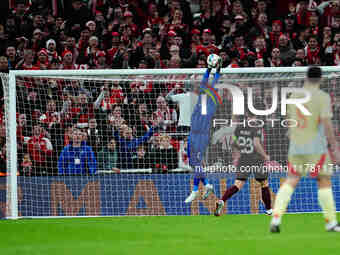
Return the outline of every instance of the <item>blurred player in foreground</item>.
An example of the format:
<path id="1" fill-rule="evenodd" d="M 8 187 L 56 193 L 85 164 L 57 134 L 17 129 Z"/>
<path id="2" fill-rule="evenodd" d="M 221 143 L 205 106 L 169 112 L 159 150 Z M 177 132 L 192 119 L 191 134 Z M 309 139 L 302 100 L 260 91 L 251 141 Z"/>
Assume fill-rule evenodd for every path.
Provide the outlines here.
<path id="1" fill-rule="evenodd" d="M 280 233 L 281 218 L 285 211 L 292 195 L 301 177 L 308 173 L 313 177 L 317 178 L 318 186 L 318 199 L 324 214 L 326 225 L 325 227 L 327 231 L 336 232 L 340 232 L 340 226 L 337 221 L 335 204 L 333 196 L 331 184 L 332 166 L 329 156 L 327 146 L 327 140 L 330 145 L 331 150 L 334 154 L 336 162 L 340 162 L 340 155 L 337 146 L 336 138 L 334 134 L 331 120 L 332 116 L 331 107 L 331 100 L 328 94 L 320 90 L 319 86 L 322 78 L 322 71 L 319 67 L 313 66 L 308 69 L 304 87 L 311 95 L 310 100 L 303 105 L 312 115 L 303 115 L 299 108 L 294 105 L 289 105 L 288 111 L 289 119 L 294 119 L 298 121 L 297 127 L 293 127 L 289 129 L 290 142 L 288 156 L 288 177 L 279 190 L 276 197 L 270 229 L 272 233 Z M 295 92 L 291 96 L 291 98 L 298 98 L 302 96 Z"/>
<path id="2" fill-rule="evenodd" d="M 262 196 L 262 200 L 265 204 L 266 214 L 271 215 L 272 213 L 270 192 L 268 182 L 268 171 L 263 168 L 264 162 L 270 160 L 269 156 L 265 151 L 261 143 L 263 137 L 262 132 L 262 128 L 238 125 L 233 136 L 232 148 L 238 150 L 240 154 L 240 159 L 238 160 L 235 183 L 226 190 L 221 200 L 216 201 L 216 208 L 214 214 L 216 216 L 221 216 L 225 203 L 231 197 L 240 190 L 241 190 L 249 176 L 253 173 L 256 180 L 261 184 Z M 256 117 L 252 113 L 248 112 L 246 117 L 248 121 L 243 122 L 246 124 L 250 121 L 256 121 Z"/>
<path id="3" fill-rule="evenodd" d="M 216 66 L 209 65 L 209 59 L 213 55 L 208 55 L 208 67 L 201 82 L 200 87 L 195 89 L 195 93 L 199 93 L 198 100 L 194 108 L 191 118 L 191 128 L 188 140 L 188 147 L 189 163 L 195 172 L 194 183 L 193 189 L 190 195 L 186 198 L 185 203 L 190 203 L 197 198 L 199 185 L 200 181 L 202 181 L 204 185 L 204 193 L 202 199 L 206 199 L 213 191 L 213 186 L 208 181 L 204 172 L 203 165 L 203 158 L 209 144 L 211 123 L 217 107 L 216 100 L 217 102 L 217 93 L 214 93 L 213 89 L 219 79 L 221 66 L 221 58 L 216 55 L 213 56 L 216 58 Z M 209 77 L 212 68 L 216 67 L 216 72 L 211 87 L 208 85 Z M 202 95 L 207 95 L 206 108 L 206 114 L 202 114 Z M 209 95 L 206 94 L 208 89 Z"/>

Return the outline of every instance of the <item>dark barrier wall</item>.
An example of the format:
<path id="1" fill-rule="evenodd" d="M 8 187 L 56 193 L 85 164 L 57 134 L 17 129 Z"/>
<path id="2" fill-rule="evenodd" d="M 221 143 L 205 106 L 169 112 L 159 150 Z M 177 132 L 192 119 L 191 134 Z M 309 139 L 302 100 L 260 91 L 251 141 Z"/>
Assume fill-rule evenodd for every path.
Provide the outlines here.
<path id="1" fill-rule="evenodd" d="M 77 176 L 61 177 L 18 177 L 19 216 L 27 216 L 90 215 L 106 216 L 115 215 L 185 215 L 208 214 L 212 213 L 214 209 L 214 202 L 224 191 L 226 187 L 232 185 L 233 177 L 225 174 L 210 174 L 209 177 L 215 188 L 215 195 L 211 195 L 205 202 L 199 199 L 188 205 L 183 202 L 192 189 L 192 176 L 188 174 L 115 174 L 117 175 L 75 177 Z M 238 214 L 263 213 L 263 206 L 261 200 L 261 190 L 259 185 L 251 178 L 244 189 L 228 201 L 225 213 Z M 293 196 L 288 209 L 289 212 L 311 212 L 320 211 L 317 198 L 317 185 L 314 179 L 307 178 L 302 180 Z M 6 203 L 6 191 L 5 178 L 0 178 L 0 216 L 4 218 Z M 333 189 L 336 200 L 337 209 L 340 210 L 340 175 L 336 174 L 333 178 Z M 271 175 L 270 183 L 273 199 L 284 177 L 277 175 Z"/>

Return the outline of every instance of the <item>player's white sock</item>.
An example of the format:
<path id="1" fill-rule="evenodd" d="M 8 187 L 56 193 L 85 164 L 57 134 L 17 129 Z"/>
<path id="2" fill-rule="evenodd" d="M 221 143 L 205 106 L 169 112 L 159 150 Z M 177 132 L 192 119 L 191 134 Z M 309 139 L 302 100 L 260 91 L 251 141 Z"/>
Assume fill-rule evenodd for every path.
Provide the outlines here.
<path id="1" fill-rule="evenodd" d="M 333 227 L 337 224 L 336 213 L 335 205 L 333 196 L 332 189 L 330 188 L 322 188 L 318 190 L 318 196 L 319 202 L 322 208 L 326 222 L 326 228 L 329 228 Z"/>
<path id="2" fill-rule="evenodd" d="M 285 212 L 291 197 L 294 191 L 294 189 L 291 185 L 287 184 L 283 184 L 279 190 L 279 191 L 277 194 L 273 211 L 273 216 L 271 224 L 274 225 L 280 225 L 281 223 L 281 218 L 284 212 Z"/>

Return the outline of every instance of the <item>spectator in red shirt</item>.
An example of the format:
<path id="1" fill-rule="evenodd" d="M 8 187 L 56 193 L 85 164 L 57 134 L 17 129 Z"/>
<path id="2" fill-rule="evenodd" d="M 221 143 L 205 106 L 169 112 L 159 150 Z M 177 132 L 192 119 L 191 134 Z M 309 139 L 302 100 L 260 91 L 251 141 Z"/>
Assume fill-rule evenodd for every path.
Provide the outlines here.
<path id="1" fill-rule="evenodd" d="M 38 122 L 33 126 L 33 136 L 28 140 L 27 145 L 28 152 L 33 162 L 33 175 L 46 175 L 52 173 L 51 165 L 48 163 L 51 163 L 50 157 L 51 157 L 53 149 L 52 145 L 49 139 L 45 137 L 44 132 L 45 132 Z"/>
<path id="2" fill-rule="evenodd" d="M 41 70 L 46 70 L 48 68 L 49 64 L 47 51 L 44 49 L 43 49 L 39 51 L 37 55 L 38 56 L 38 60 L 36 64 L 36 67 Z"/>
<path id="3" fill-rule="evenodd" d="M 39 68 L 33 65 L 34 58 L 34 54 L 32 49 L 25 49 L 24 51 L 24 55 L 23 60 L 22 60 L 17 64 L 16 69 L 29 70 L 39 70 Z"/>
<path id="4" fill-rule="evenodd" d="M 88 126 L 89 119 L 94 118 L 93 104 L 89 103 L 89 99 L 87 94 L 84 92 L 80 92 L 80 93 L 77 98 L 77 101 L 76 101 L 71 109 L 71 113 L 72 119 L 77 125 L 78 128 L 87 128 Z"/>
<path id="5" fill-rule="evenodd" d="M 107 51 L 108 55 L 107 58 L 107 62 L 110 66 L 112 64 L 113 60 L 114 57 L 119 48 L 120 40 L 120 36 L 118 32 L 112 32 L 112 42 L 111 46 L 113 46 Z"/>

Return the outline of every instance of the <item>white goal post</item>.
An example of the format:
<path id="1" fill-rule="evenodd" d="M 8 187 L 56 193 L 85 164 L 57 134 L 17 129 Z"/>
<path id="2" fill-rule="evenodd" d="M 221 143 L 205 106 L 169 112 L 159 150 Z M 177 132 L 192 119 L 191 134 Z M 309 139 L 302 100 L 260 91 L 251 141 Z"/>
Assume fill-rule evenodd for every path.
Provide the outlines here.
<path id="1" fill-rule="evenodd" d="M 101 197 L 93 198 L 91 203 L 96 203 L 96 199 L 100 200 L 98 209 L 87 209 L 93 205 L 87 205 L 85 199 L 79 202 L 79 208 L 73 211 L 59 199 L 55 209 L 51 204 L 50 197 L 45 201 L 24 201 L 35 197 L 44 198 L 36 192 L 47 192 L 47 186 L 57 182 L 62 182 L 68 178 L 55 175 L 55 181 L 46 181 L 41 179 L 47 177 L 18 176 L 18 153 L 17 142 L 18 102 L 17 85 L 30 87 L 30 79 L 48 79 L 73 80 L 104 83 L 111 79 L 131 82 L 135 80 L 146 81 L 176 81 L 176 76 L 182 75 L 192 89 L 194 82 L 190 84 L 190 79 L 198 83 L 205 71 L 204 69 L 125 69 L 123 70 L 60 70 L 12 71 L 8 74 L 1 74 L 5 98 L 5 113 L 7 157 L 6 206 L 5 218 L 16 219 L 23 217 L 84 216 L 137 215 L 145 214 L 150 215 L 205 214 L 211 212 L 213 200 L 203 205 L 208 209 L 199 209 L 203 206 L 198 203 L 194 205 L 185 205 L 182 200 L 190 190 L 190 173 L 186 172 L 186 176 L 177 179 L 176 172 L 182 172 L 180 169 L 189 170 L 179 166 L 173 172 L 161 173 L 156 173 L 152 180 L 156 183 L 162 183 L 168 181 L 166 190 L 174 190 L 171 196 L 162 195 L 164 191 L 160 191 L 158 184 L 150 190 L 158 192 L 158 194 L 153 194 L 150 199 L 145 197 L 145 210 L 139 209 L 138 202 L 128 201 L 124 210 L 118 209 L 119 202 L 106 200 L 102 198 L 113 196 L 104 194 L 106 189 L 111 188 L 118 192 L 119 187 L 113 186 L 101 187 L 96 194 Z M 221 82 L 240 83 L 246 83 L 252 86 L 281 86 L 281 82 L 286 83 L 282 86 L 288 86 L 292 82 L 300 83 L 304 79 L 307 67 L 280 67 L 276 68 L 227 68 L 222 70 Z M 326 87 L 330 83 L 326 80 L 336 79 L 336 89 L 340 96 L 340 67 L 322 67 Z M 234 198 L 226 210 L 232 213 L 254 213 L 253 208 L 249 209 L 245 203 L 236 201 L 241 198 Z M 292 208 L 292 212 L 309 211 L 319 211 L 317 204 L 314 200 L 309 202 L 305 209 L 301 201 L 296 201 L 296 207 Z M 219 184 L 217 197 L 224 191 L 226 184 L 228 187 L 231 178 L 226 178 L 223 173 L 211 176 L 216 179 L 223 177 L 226 183 L 222 184 L 217 179 L 215 183 Z M 110 180 L 108 185 L 126 185 L 123 169 L 118 180 Z M 142 181 L 142 174 L 153 175 L 151 168 L 138 176 L 131 168 L 131 177 Z M 70 188 L 72 197 L 86 196 L 82 190 L 75 191 Z M 116 199 L 130 199 L 137 193 L 129 192 L 129 196 L 117 195 Z M 338 207 L 340 203 L 340 195 L 339 186 L 335 189 Z M 18 178 L 28 187 L 18 189 Z M 262 208 L 255 202 L 251 202 L 253 207 L 259 212 Z M 314 184 L 307 183 L 305 187 L 308 191 L 314 189 Z M 211 158 L 211 162 L 220 162 L 222 156 Z M 92 179 L 86 176 L 87 180 L 105 183 L 105 180 Z M 187 181 L 187 188 L 175 186 L 182 185 Z M 80 187 L 84 187 L 88 183 L 81 181 Z M 275 180 L 276 189 L 281 177 Z M 34 185 L 45 188 L 34 190 Z M 219 149 L 212 148 L 214 156 Z M 77 201 L 69 205 L 77 205 L 78 199 L 73 199 Z M 221 146 L 228 147 L 228 141 Z M 32 197 L 28 196 L 30 192 L 35 193 Z M 162 204 L 156 205 L 155 199 Z M 53 189 L 48 186 L 48 193 Z M 102 173 L 105 179 L 105 169 Z M 69 187 L 67 179 L 65 186 Z M 23 207 L 21 214 L 19 206 Z M 222 134 L 220 138 L 226 139 Z M 131 210 L 133 202 L 135 207 Z M 335 185 L 340 185 L 339 180 Z M 141 190 L 140 197 L 144 194 Z M 63 105 L 62 100 L 58 104 Z M 147 186 L 151 183 L 143 183 Z"/>

